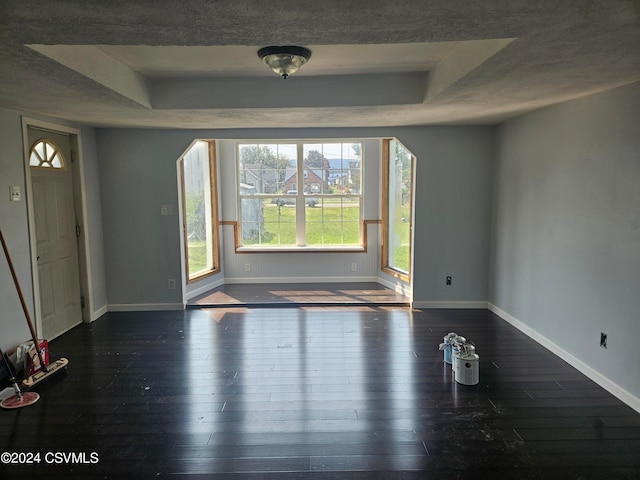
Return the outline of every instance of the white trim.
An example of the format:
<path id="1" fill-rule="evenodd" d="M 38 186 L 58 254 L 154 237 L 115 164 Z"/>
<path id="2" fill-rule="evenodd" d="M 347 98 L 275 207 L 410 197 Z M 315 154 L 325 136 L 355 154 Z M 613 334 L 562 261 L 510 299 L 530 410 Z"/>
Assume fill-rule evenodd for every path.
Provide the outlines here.
<path id="1" fill-rule="evenodd" d="M 48 341 L 51 341 L 61 336 L 84 322 L 81 321 L 77 323 L 68 327 L 64 330 L 56 334 L 48 339 Z"/>
<path id="2" fill-rule="evenodd" d="M 245 277 L 225 278 L 224 283 L 231 284 L 254 284 L 272 283 L 276 284 L 289 283 L 344 283 L 367 282 L 377 282 L 377 277 L 373 276 L 364 276 L 360 277 Z"/>
<path id="3" fill-rule="evenodd" d="M 33 205 L 33 191 L 31 179 L 31 171 L 29 167 L 29 153 L 28 126 L 31 124 L 29 119 L 22 117 L 23 159 L 23 164 L 25 167 L 25 184 L 27 204 L 27 218 L 29 233 L 29 240 L 31 264 L 33 299 L 33 311 L 32 313 L 36 331 L 39 336 L 42 331 L 41 308 L 40 299 L 39 276 L 37 265 L 37 256 L 35 228 L 35 215 Z"/>
<path id="4" fill-rule="evenodd" d="M 334 139 L 319 137 L 318 138 L 276 139 L 263 139 L 259 140 L 243 139 L 233 139 L 235 155 L 236 207 L 239 237 L 240 242 L 242 238 L 242 199 L 249 199 L 272 198 L 272 194 L 243 194 L 238 188 L 241 176 L 240 145 L 252 146 L 279 145 L 296 145 L 296 151 L 295 165 L 296 171 L 296 197 L 295 210 L 296 244 L 279 247 L 272 247 L 265 245 L 252 246 L 238 245 L 235 253 L 314 252 L 341 252 L 345 251 L 364 252 L 365 248 L 363 244 L 352 245 L 310 246 L 306 245 L 306 201 L 307 195 L 300 185 L 305 186 L 304 163 L 304 145 L 345 144 L 359 144 L 361 149 L 359 160 L 359 165 L 361 188 L 359 193 L 345 194 L 309 193 L 309 195 L 321 198 L 357 197 L 359 201 L 360 241 L 362 240 L 362 230 L 367 226 L 362 224 L 364 205 L 364 194 L 363 179 L 365 175 L 365 137 L 357 138 Z"/>
<path id="5" fill-rule="evenodd" d="M 411 286 L 405 282 L 400 280 L 396 280 L 395 282 L 389 280 L 381 277 L 377 277 L 376 282 L 386 287 L 391 289 L 400 294 L 406 297 L 410 298 L 412 293 L 411 290 Z"/>
<path id="6" fill-rule="evenodd" d="M 187 247 L 184 241 L 184 231 L 183 229 L 185 224 L 184 217 L 184 205 L 182 168 L 182 160 L 187 152 L 191 149 L 195 142 L 194 140 L 176 161 L 176 173 L 178 196 L 178 217 L 180 253 L 180 284 L 182 287 L 182 304 L 185 309 L 188 300 L 187 285 L 188 274 L 187 273 L 186 263 Z M 219 238 L 221 237 L 220 232 L 217 232 Z"/>
<path id="7" fill-rule="evenodd" d="M 216 288 L 225 284 L 224 278 L 222 278 L 199 286 L 187 292 L 186 291 L 184 296 L 185 300 L 189 300 L 200 295 L 205 293 L 212 289 Z"/>
<path id="8" fill-rule="evenodd" d="M 37 259 L 35 215 L 33 204 L 33 192 L 31 180 L 31 171 L 29 163 L 29 148 L 28 131 L 30 127 L 36 129 L 43 129 L 50 132 L 70 136 L 70 148 L 74 148 L 74 136 L 77 149 L 77 163 L 78 175 L 72 175 L 72 186 L 74 198 L 74 208 L 77 212 L 77 204 L 80 203 L 80 209 L 82 213 L 84 245 L 84 255 L 82 259 L 78 251 L 79 271 L 82 270 L 81 263 L 85 264 L 86 278 L 80 278 L 80 292 L 86 291 L 87 297 L 85 301 L 87 311 L 91 311 L 93 299 L 91 284 L 91 274 L 87 223 L 86 195 L 82 149 L 81 131 L 75 128 L 23 116 L 21 117 L 23 146 L 23 163 L 25 167 L 25 181 L 31 262 L 33 298 L 33 314 L 36 332 L 43 332 L 41 313 L 39 277 Z M 80 198 L 76 198 L 76 181 L 79 188 Z"/>
<path id="9" fill-rule="evenodd" d="M 108 304 L 108 312 L 133 311 L 169 311 L 184 310 L 184 307 L 182 303 L 151 303 L 147 304 Z"/>
<path id="10" fill-rule="evenodd" d="M 431 308 L 436 309 L 487 309 L 488 301 L 413 301 L 413 308 L 422 309 L 427 309 Z"/>
<path id="11" fill-rule="evenodd" d="M 640 399 L 609 379 L 605 376 L 584 362 L 562 348 L 549 339 L 539 333 L 533 328 L 527 325 L 488 301 L 488 309 L 544 347 L 548 349 L 609 392 L 615 396 L 635 410 L 640 412 Z"/>
<path id="12" fill-rule="evenodd" d="M 90 322 L 92 322 L 96 320 L 108 312 L 108 305 L 106 304 L 101 307 L 92 313 L 90 317 Z"/>
<path id="13" fill-rule="evenodd" d="M 504 320 L 518 329 L 534 340 L 538 341 L 539 338 L 546 338 L 539 335 L 536 335 L 535 330 L 525 324 L 490 302 L 488 302 L 488 309 L 500 317 Z"/>
<path id="14" fill-rule="evenodd" d="M 249 246 L 245 247 L 240 246 L 236 249 L 236 253 L 243 254 L 252 253 L 264 253 L 268 254 L 275 253 L 364 253 L 366 251 L 363 245 L 355 245 L 351 246 L 347 245 L 327 246 L 289 245 L 291 246 L 273 247 L 260 246 L 256 247 Z"/>
<path id="15" fill-rule="evenodd" d="M 78 259 L 80 272 L 82 274 L 82 265 L 84 262 L 84 273 L 87 278 L 81 278 L 81 291 L 86 290 L 85 307 L 87 312 L 91 312 L 94 304 L 93 275 L 92 276 L 91 257 L 90 230 L 88 218 L 85 178 L 83 147 L 80 129 L 71 139 L 71 149 L 75 146 L 77 158 L 74 164 L 78 174 L 78 179 L 74 180 L 74 189 L 76 181 L 78 182 L 80 199 L 76 199 L 74 194 L 75 209 L 77 213 L 77 202 L 80 201 L 81 225 L 81 236 L 79 241 L 83 242 L 83 257 Z M 83 315 L 83 321 L 93 321 L 90 316 Z"/>

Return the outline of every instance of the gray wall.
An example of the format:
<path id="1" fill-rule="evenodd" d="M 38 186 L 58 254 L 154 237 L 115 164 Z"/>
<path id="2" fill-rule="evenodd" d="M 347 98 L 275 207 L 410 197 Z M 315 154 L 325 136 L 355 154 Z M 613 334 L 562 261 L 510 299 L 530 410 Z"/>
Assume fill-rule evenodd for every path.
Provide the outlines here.
<path id="1" fill-rule="evenodd" d="M 27 209 L 21 118 L 17 112 L 0 109 L 0 225 L 11 256 L 12 261 L 31 315 L 34 320 L 30 248 L 28 232 Z M 30 338 L 29 332 L 23 311 L 3 252 L 0 257 L 0 347 L 4 350 L 8 350 Z M 9 188 L 12 185 L 20 186 L 22 191 L 22 202 L 9 202 Z"/>
<path id="2" fill-rule="evenodd" d="M 414 299 L 417 305 L 448 302 L 487 301 L 487 291 L 491 185 L 491 165 L 493 154 L 493 129 L 485 127 L 415 127 L 387 129 L 357 129 L 179 130 L 105 129 L 97 130 L 103 205 L 106 270 L 109 305 L 115 308 L 177 306 L 182 302 L 182 291 L 167 291 L 167 278 L 180 279 L 180 237 L 176 161 L 195 138 L 232 139 L 309 138 L 373 138 L 396 136 L 418 157 L 416 188 L 416 241 Z M 297 265 L 296 277 L 313 276 L 317 270 L 317 254 L 282 254 L 283 264 L 295 258 Z M 335 271 L 322 270 L 323 278 L 345 275 L 345 262 L 337 262 Z M 268 268 L 260 264 L 260 255 L 251 255 L 252 272 L 269 272 Z M 160 217 L 161 204 L 172 204 L 175 215 Z M 444 275 L 454 275 L 454 285 L 444 289 Z M 223 218 L 231 210 L 222 204 Z M 225 246 L 231 247 L 229 239 L 225 236 Z"/>
<path id="3" fill-rule="evenodd" d="M 106 312 L 107 300 L 106 277 L 105 273 L 101 194 L 100 187 L 100 174 L 98 164 L 98 154 L 96 140 L 96 130 L 90 127 L 80 127 L 80 133 L 83 164 L 84 183 L 85 217 L 86 221 L 85 232 L 88 237 L 89 248 L 88 252 L 89 284 L 91 305 L 90 320 L 94 320 Z"/>
<path id="4" fill-rule="evenodd" d="M 503 124 L 498 131 L 499 148 L 495 167 L 494 204 L 491 259 L 490 302 L 517 321 L 525 325 L 530 334 L 552 342 L 587 366 L 635 396 L 640 398 L 640 312 L 640 83 L 538 111 Z M 608 333 L 608 349 L 599 348 L 600 331 Z"/>
<path id="5" fill-rule="evenodd" d="M 397 136 L 417 157 L 414 275 L 414 305 L 419 308 L 430 307 L 462 307 L 485 308 L 488 297 L 488 280 L 491 207 L 492 167 L 494 154 L 493 129 L 489 127 L 425 127 L 410 129 L 399 129 Z M 446 286 L 445 276 L 452 276 L 452 286 Z"/>
<path id="6" fill-rule="evenodd" d="M 180 284 L 180 249 L 176 160 L 191 145 L 192 137 L 181 132 L 168 132 L 160 130 L 99 130 L 97 136 L 100 155 L 100 185 L 102 196 L 108 307 L 131 305 L 177 308 L 182 306 L 182 294 L 180 290 L 167 291 L 167 278 L 173 278 Z M 161 216 L 161 205 L 171 205 L 173 215 Z"/>

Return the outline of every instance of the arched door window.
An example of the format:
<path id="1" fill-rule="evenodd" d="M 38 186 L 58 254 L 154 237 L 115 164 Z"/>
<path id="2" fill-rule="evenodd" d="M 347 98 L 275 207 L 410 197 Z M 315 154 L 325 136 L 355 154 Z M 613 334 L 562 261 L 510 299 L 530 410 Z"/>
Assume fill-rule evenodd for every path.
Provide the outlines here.
<path id="1" fill-rule="evenodd" d="M 66 168 L 66 164 L 62 152 L 55 144 L 50 141 L 45 139 L 42 139 L 35 142 L 30 151 L 29 164 L 31 168 L 47 168 L 65 170 Z"/>

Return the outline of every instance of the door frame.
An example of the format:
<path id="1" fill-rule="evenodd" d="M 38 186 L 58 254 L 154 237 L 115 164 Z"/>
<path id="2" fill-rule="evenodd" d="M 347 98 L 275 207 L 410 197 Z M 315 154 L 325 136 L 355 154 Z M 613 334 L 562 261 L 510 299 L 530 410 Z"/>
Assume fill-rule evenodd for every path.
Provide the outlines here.
<path id="1" fill-rule="evenodd" d="M 89 254 L 90 250 L 86 209 L 86 193 L 84 179 L 84 171 L 81 136 L 81 130 L 39 120 L 22 117 L 23 154 L 24 158 L 26 195 L 30 254 L 31 262 L 34 315 L 36 327 L 39 334 L 43 331 L 42 326 L 39 277 L 38 272 L 34 204 L 29 161 L 29 151 L 28 128 L 32 128 L 48 132 L 69 135 L 72 159 L 68 159 L 72 170 L 72 182 L 75 216 L 80 225 L 80 235 L 78 239 L 78 260 L 81 295 L 84 299 L 84 305 L 82 309 L 82 320 L 87 323 L 92 321 L 93 304 L 92 291 L 90 287 L 91 269 Z"/>

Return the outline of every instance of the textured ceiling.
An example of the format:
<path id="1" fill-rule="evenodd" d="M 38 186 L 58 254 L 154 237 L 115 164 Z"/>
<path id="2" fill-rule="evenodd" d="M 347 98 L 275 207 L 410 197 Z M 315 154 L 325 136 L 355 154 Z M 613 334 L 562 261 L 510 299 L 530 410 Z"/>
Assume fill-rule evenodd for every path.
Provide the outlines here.
<path id="1" fill-rule="evenodd" d="M 448 124 L 493 124 L 537 108 L 640 81 L 640 0 L 571 1 L 371 0 L 277 0 L 101 1 L 31 1 L 1 0 L 0 5 L 0 107 L 98 126 L 195 128 L 340 127 Z M 261 46 L 288 44 L 306 46 L 314 52 L 310 61 L 295 75 L 285 81 L 268 70 L 255 54 Z"/>

